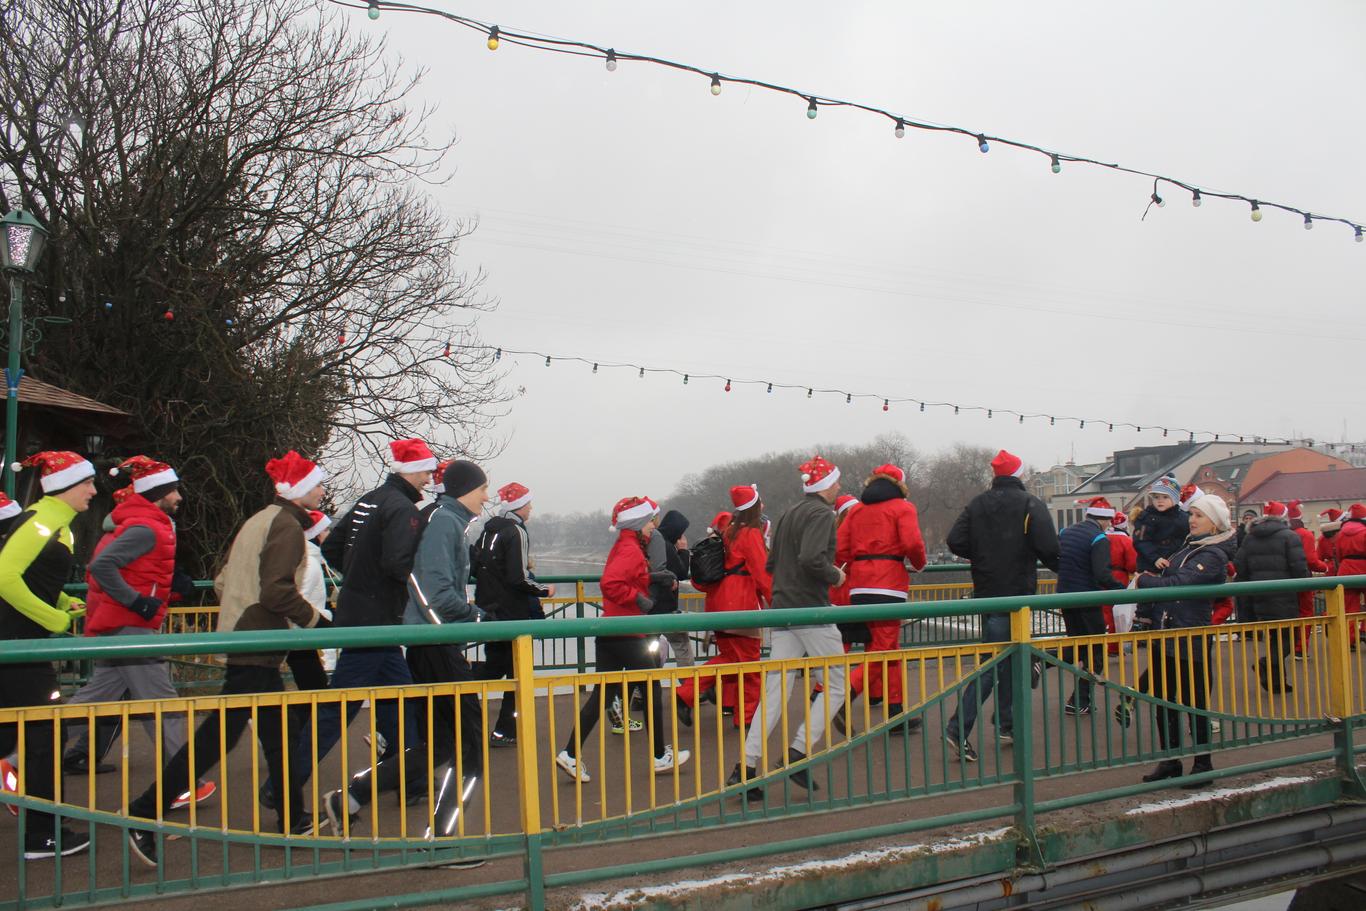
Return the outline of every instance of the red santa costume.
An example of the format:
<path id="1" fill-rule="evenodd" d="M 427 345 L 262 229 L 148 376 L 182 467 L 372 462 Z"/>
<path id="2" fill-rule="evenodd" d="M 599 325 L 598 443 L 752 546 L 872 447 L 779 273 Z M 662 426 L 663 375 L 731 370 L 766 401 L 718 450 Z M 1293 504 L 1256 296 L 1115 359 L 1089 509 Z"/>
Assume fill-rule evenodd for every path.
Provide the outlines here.
<path id="1" fill-rule="evenodd" d="M 767 551 L 760 525 L 736 523 L 733 516 L 744 513 L 739 522 L 761 518 L 762 506 L 756 486 L 737 486 L 730 490 L 735 513 L 722 512 L 715 517 L 709 531 L 720 536 L 726 548 L 725 575 L 719 583 L 694 582 L 694 586 L 705 593 L 705 613 L 758 610 L 772 599 L 772 580 L 766 569 Z M 677 692 L 678 699 L 691 707 L 695 704 L 697 692 L 705 692 L 719 685 L 722 712 L 732 713 L 737 727 L 742 717 L 748 725 L 760 703 L 761 677 L 759 672 L 714 674 L 702 673 L 684 680 Z M 758 627 L 715 631 L 718 654 L 707 661 L 702 667 L 760 661 L 762 639 Z"/>
<path id="2" fill-rule="evenodd" d="M 1128 524 L 1126 514 L 1121 510 L 1115 510 L 1111 526 L 1106 532 L 1107 539 L 1110 549 L 1110 564 L 1112 576 L 1119 583 L 1127 586 L 1136 569 L 1137 553 L 1127 529 Z M 1127 633 L 1132 625 L 1132 614 L 1122 615 L 1122 621 L 1117 621 L 1114 614 L 1113 605 L 1103 605 L 1102 611 L 1107 631 L 1111 633 Z M 1118 654 L 1118 643 L 1112 643 L 1108 650 L 1110 654 Z M 1120 629 L 1121 622 L 1124 628 Z"/>
<path id="3" fill-rule="evenodd" d="M 1326 575 L 1336 575 L 1337 560 L 1336 539 L 1344 513 L 1341 509 L 1329 508 L 1318 514 L 1320 534 L 1316 546 L 1318 558 L 1327 565 Z"/>
<path id="4" fill-rule="evenodd" d="M 1335 539 L 1337 563 L 1335 575 L 1342 576 L 1366 574 L 1366 504 L 1354 503 L 1341 518 L 1341 527 Z M 1363 589 L 1348 589 L 1346 593 L 1346 612 L 1359 613 L 1362 609 Z M 1357 624 L 1352 622 L 1350 629 L 1352 648 L 1356 648 L 1357 634 Z"/>
<path id="5" fill-rule="evenodd" d="M 1291 528 L 1299 538 L 1305 555 L 1308 568 L 1311 573 L 1324 574 L 1329 570 L 1327 564 L 1319 557 L 1317 543 L 1312 532 L 1304 526 L 1301 500 L 1292 500 L 1286 504 L 1289 523 Z M 1315 616 L 1314 592 L 1310 591 L 1298 592 L 1298 615 L 1303 618 L 1309 618 Z M 1312 630 L 1310 625 L 1296 630 L 1294 647 L 1296 657 L 1304 658 L 1304 645 Z"/>
<path id="6" fill-rule="evenodd" d="M 928 561 L 915 507 L 906 497 L 905 473 L 895 465 L 885 464 L 874 469 L 863 491 L 860 507 L 852 508 L 837 530 L 836 564 L 845 566 L 851 605 L 905 602 L 911 579 L 906 566 L 919 573 Z M 903 704 L 903 662 L 888 663 L 884 695 L 884 662 L 868 662 L 853 669 L 849 679 L 850 700 L 862 692 L 866 676 L 870 698 L 886 697 L 889 714 L 900 714 Z M 868 621 L 869 638 L 864 654 L 898 650 L 900 643 L 900 619 Z"/>

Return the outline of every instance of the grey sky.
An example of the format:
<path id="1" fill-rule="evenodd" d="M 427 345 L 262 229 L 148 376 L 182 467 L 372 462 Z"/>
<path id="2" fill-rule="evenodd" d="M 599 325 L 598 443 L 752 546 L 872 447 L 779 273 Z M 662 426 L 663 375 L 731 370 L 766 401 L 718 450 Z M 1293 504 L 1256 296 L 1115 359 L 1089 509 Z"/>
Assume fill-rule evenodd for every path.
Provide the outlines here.
<path id="1" fill-rule="evenodd" d="M 1074 164 L 1054 176 L 1045 157 L 998 148 L 983 156 L 969 139 L 911 131 L 898 141 L 885 120 L 826 107 L 810 122 L 799 100 L 731 86 L 714 98 L 705 79 L 629 62 L 610 74 L 601 63 L 505 45 L 489 53 L 479 35 L 434 19 L 387 12 L 374 24 L 355 12 L 353 26 L 386 30 L 392 50 L 430 70 L 419 97 L 440 106 L 434 123 L 457 131 L 453 181 L 435 192 L 450 215 L 480 219 L 458 258 L 467 269 L 483 268 L 500 310 L 481 319 L 488 343 L 926 399 L 1271 435 L 1362 438 L 1359 384 L 1346 382 L 1366 338 L 1361 285 L 1366 249 L 1340 224 L 1304 230 L 1298 217 L 1272 212 L 1254 225 L 1245 205 L 1209 200 L 1198 210 L 1179 192 L 1140 222 L 1151 183 Z M 1154 3 L 1145 5 L 968 3 L 433 2 L 514 29 L 582 39 L 843 97 L 1350 218 L 1366 220 L 1365 123 L 1357 114 L 1366 75 L 1366 6 L 1356 3 Z M 526 389 L 502 427 L 509 446 L 489 468 L 495 485 L 516 479 L 534 487 L 543 511 L 604 509 L 623 494 L 666 495 L 684 473 L 741 456 L 823 441 L 863 441 L 895 428 L 928 451 L 957 441 L 1012 449 L 1034 464 L 1102 458 L 1115 447 L 1162 442 L 1161 436 L 901 408 L 817 396 L 663 378 L 506 358 L 509 385 Z"/>

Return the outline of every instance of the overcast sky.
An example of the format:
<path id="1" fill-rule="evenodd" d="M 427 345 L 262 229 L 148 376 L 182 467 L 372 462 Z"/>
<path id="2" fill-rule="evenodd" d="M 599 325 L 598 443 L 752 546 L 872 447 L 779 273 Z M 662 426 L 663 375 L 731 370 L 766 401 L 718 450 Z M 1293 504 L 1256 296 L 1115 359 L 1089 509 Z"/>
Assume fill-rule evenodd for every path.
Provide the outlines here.
<path id="1" fill-rule="evenodd" d="M 899 141 L 885 119 L 827 107 L 811 122 L 800 99 L 732 86 L 713 98 L 706 79 L 630 62 L 609 74 L 602 63 L 504 45 L 490 53 L 479 34 L 433 19 L 386 11 L 377 24 L 349 11 L 355 27 L 384 29 L 392 50 L 429 71 L 418 97 L 439 107 L 434 123 L 457 134 L 451 183 L 434 191 L 451 217 L 479 219 L 458 255 L 464 269 L 482 269 L 499 308 L 480 322 L 488 343 L 712 373 L 1024 410 L 1276 436 L 1366 438 L 1357 368 L 1366 338 L 1362 285 L 1366 251 L 1341 224 L 1305 231 L 1298 217 L 1272 211 L 1254 225 L 1246 205 L 1209 200 L 1197 210 L 1179 190 L 1141 222 L 1152 182 L 1074 164 L 1053 175 L 1045 158 L 996 146 L 984 156 L 970 139 L 913 131 Z M 432 2 L 510 28 L 590 41 L 845 98 L 1348 218 L 1366 221 L 1366 121 L 1359 115 L 1366 83 L 1366 5 L 1354 2 L 1157 2 L 1144 5 L 886 2 L 461 2 Z M 668 495 L 682 475 L 721 461 L 825 441 L 861 442 L 896 429 L 927 451 L 958 442 L 1012 449 L 1034 465 L 1103 459 L 1115 448 L 1164 442 L 1160 432 L 1128 433 L 894 406 L 740 386 L 727 395 L 718 381 L 693 381 L 506 358 L 508 386 L 525 389 L 500 427 L 508 446 L 488 467 L 494 483 L 526 482 L 547 512 L 605 509 L 624 494 Z"/>

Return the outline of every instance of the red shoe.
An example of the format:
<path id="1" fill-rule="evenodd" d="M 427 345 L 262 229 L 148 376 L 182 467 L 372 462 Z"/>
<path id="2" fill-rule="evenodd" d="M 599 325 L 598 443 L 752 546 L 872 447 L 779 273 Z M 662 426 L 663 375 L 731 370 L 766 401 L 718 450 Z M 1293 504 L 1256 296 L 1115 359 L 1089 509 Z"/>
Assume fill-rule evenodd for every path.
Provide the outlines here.
<path id="1" fill-rule="evenodd" d="M 196 804 L 202 804 L 213 796 L 217 792 L 216 784 L 212 781 L 208 781 L 196 786 L 194 794 Z M 190 806 L 191 791 L 185 791 L 169 806 L 172 811 Z"/>
<path id="2" fill-rule="evenodd" d="M 6 759 L 0 759 L 0 790 L 17 794 L 18 786 L 17 768 Z M 18 817 L 18 808 L 16 804 L 8 803 L 6 808 L 12 816 Z"/>

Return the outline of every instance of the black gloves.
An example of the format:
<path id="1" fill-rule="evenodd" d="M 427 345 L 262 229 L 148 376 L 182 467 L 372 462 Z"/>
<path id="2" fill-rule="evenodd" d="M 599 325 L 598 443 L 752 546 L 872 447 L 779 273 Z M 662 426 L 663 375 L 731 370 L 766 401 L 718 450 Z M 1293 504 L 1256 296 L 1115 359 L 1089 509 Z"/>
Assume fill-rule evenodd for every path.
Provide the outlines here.
<path id="1" fill-rule="evenodd" d="M 651 612 L 654 606 L 654 601 L 643 594 L 636 595 L 636 605 L 643 615 Z"/>
<path id="2" fill-rule="evenodd" d="M 144 595 L 138 595 L 128 608 L 146 621 L 152 620 L 161 609 L 165 606 L 165 602 L 155 598 Z"/>

